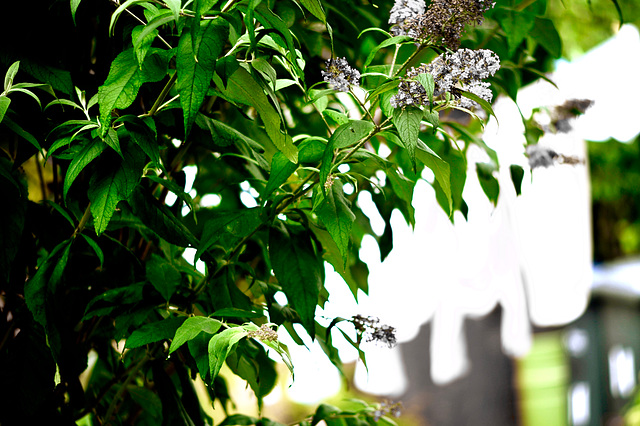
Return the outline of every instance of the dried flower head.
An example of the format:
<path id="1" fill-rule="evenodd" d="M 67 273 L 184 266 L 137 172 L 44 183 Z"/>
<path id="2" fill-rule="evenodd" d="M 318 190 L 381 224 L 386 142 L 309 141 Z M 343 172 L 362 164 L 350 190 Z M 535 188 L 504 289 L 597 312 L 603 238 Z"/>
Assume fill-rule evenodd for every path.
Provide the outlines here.
<path id="1" fill-rule="evenodd" d="M 389 325 L 379 324 L 380 322 L 378 318 L 372 317 L 364 317 L 360 315 L 356 315 L 352 317 L 352 321 L 360 338 L 364 335 L 366 342 L 378 342 L 384 344 L 390 348 L 395 346 L 397 342 L 395 334 L 395 328 Z"/>
<path id="2" fill-rule="evenodd" d="M 392 401 L 384 400 L 380 405 L 372 414 L 374 421 L 379 421 L 382 416 L 389 414 L 396 418 L 400 417 L 402 413 L 402 409 L 403 407 L 401 402 L 393 403 Z"/>
<path id="3" fill-rule="evenodd" d="M 542 167 L 546 168 L 556 164 L 563 164 L 574 165 L 583 164 L 585 161 L 577 157 L 560 154 L 548 147 L 538 144 L 532 144 L 526 146 L 526 154 L 528 158 L 529 165 L 532 170 L 536 168 Z"/>
<path id="4" fill-rule="evenodd" d="M 390 12 L 390 17 L 388 23 L 392 25 L 390 31 L 395 36 L 406 35 L 406 33 L 402 26 L 406 20 L 413 18 L 424 13 L 426 8 L 425 0 L 396 0 Z"/>
<path id="5" fill-rule="evenodd" d="M 361 76 L 359 71 L 349 66 L 349 65 L 345 58 L 339 58 L 335 59 L 328 59 L 326 62 L 326 71 L 321 71 L 324 81 L 329 82 L 334 89 L 345 92 L 349 91 L 350 86 L 359 86 L 359 81 Z"/>
<path id="6" fill-rule="evenodd" d="M 406 19 L 398 26 L 397 33 L 409 35 L 419 43 L 424 44 L 432 43 L 438 45 L 443 45 L 451 49 L 457 49 L 466 24 L 480 25 L 484 20 L 484 13 L 495 5 L 494 1 L 478 0 L 433 0 L 425 12 Z"/>
<path id="7" fill-rule="evenodd" d="M 254 331 L 250 331 L 247 335 L 248 338 L 255 338 L 259 340 L 264 341 L 272 342 L 278 340 L 278 333 L 267 324 L 262 324 L 259 329 Z"/>
<path id="8" fill-rule="evenodd" d="M 469 92 L 489 102 L 492 98 L 492 93 L 489 88 L 490 84 L 481 80 L 493 76 L 500 67 L 500 61 L 498 56 L 490 50 L 484 49 L 478 50 L 461 49 L 452 53 L 445 53 L 436 58 L 430 64 L 423 64 L 417 68 L 412 68 L 406 72 L 406 79 L 399 84 L 398 93 L 391 98 L 390 103 L 395 108 L 410 105 L 429 105 L 428 98 L 426 92 L 420 83 L 411 79 L 422 73 L 430 73 L 434 79 L 435 85 L 433 98 L 441 97 L 448 92 L 454 96 L 453 105 L 469 109 L 477 107 L 477 102 L 461 97 L 461 91 Z"/>

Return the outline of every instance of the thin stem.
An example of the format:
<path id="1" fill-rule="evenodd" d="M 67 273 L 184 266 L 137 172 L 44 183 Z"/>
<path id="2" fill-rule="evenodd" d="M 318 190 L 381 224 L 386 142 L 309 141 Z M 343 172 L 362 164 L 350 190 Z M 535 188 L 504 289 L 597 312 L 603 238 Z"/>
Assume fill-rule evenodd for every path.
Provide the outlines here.
<path id="1" fill-rule="evenodd" d="M 428 45 L 420 45 L 410 56 L 395 73 L 394 72 L 392 78 L 398 76 L 401 72 L 407 68 L 409 64 L 413 61 L 418 54 L 428 47 Z"/>
<path id="2" fill-rule="evenodd" d="M 371 121 L 375 123 L 375 122 L 372 116 L 369 111 L 362 102 L 356 95 L 351 88 L 349 88 L 349 92 L 352 96 L 357 102 Z"/>
<path id="3" fill-rule="evenodd" d="M 111 419 L 118 404 L 120 400 L 126 391 L 129 384 L 134 378 L 136 374 L 142 367 L 150 358 L 149 354 L 145 354 L 145 355 L 136 365 L 129 373 L 127 377 L 118 390 L 114 398 L 109 406 L 105 417 L 105 421 L 104 425 L 111 424 Z"/>
<path id="4" fill-rule="evenodd" d="M 135 19 L 141 23 L 141 24 L 146 25 L 146 24 L 143 20 L 138 17 L 128 9 L 126 9 L 124 10 Z M 172 47 L 162 36 L 158 35 L 157 38 L 161 40 L 169 49 L 172 49 Z"/>
<path id="5" fill-rule="evenodd" d="M 175 83 L 177 79 L 177 69 L 169 80 L 156 100 L 153 105 L 150 111 L 144 115 L 149 116 L 153 116 L 160 108 L 164 100 Z"/>
<path id="6" fill-rule="evenodd" d="M 393 76 L 393 70 L 395 66 L 397 58 L 398 53 L 400 48 L 400 45 L 396 44 L 393 58 L 389 72 L 389 77 L 392 78 Z"/>
<path id="7" fill-rule="evenodd" d="M 233 4 L 237 2 L 239 0 L 229 0 L 221 10 L 221 13 L 224 13 L 228 11 L 233 5 Z"/>

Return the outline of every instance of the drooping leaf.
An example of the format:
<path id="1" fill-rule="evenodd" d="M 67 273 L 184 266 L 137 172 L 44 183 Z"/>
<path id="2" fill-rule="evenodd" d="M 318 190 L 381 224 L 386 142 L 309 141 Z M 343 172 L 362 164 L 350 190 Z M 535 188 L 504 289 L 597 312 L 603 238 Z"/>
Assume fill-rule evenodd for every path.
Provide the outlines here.
<path id="1" fill-rule="evenodd" d="M 297 169 L 297 165 L 288 160 L 282 152 L 278 152 L 272 157 L 271 170 L 267 184 L 261 195 L 262 199 L 265 200 L 281 185 L 285 183 L 288 179 Z"/>
<path id="2" fill-rule="evenodd" d="M 349 122 L 337 128 L 330 138 L 324 151 L 322 163 L 320 171 L 320 181 L 322 190 L 325 191 L 325 183 L 328 187 L 328 179 L 332 169 L 335 150 L 351 146 L 369 135 L 375 126 L 369 121 L 357 120 L 352 120 Z"/>
<path id="3" fill-rule="evenodd" d="M 449 164 L 441 158 L 425 144 L 421 142 L 417 145 L 416 157 L 426 166 L 433 171 L 436 179 L 445 196 L 448 203 L 449 209 L 448 211 L 452 213 L 452 204 L 451 173 Z"/>
<path id="4" fill-rule="evenodd" d="M 198 259 L 201 255 L 215 244 L 222 238 L 226 238 L 225 247 L 233 246 L 243 238 L 254 232 L 258 227 L 262 225 L 262 220 L 260 214 L 262 209 L 255 208 L 236 211 L 224 212 L 209 219 L 205 225 L 201 239 L 201 244 L 196 253 L 195 258 Z"/>
<path id="5" fill-rule="evenodd" d="M 320 404 L 317 409 L 313 416 L 312 423 L 311 421 L 311 426 L 315 426 L 317 424 L 321 421 L 328 421 L 333 416 L 341 412 L 340 408 L 326 404 Z"/>
<path id="6" fill-rule="evenodd" d="M 181 220 L 176 217 L 166 206 L 160 203 L 157 199 L 147 192 L 138 187 L 129 198 L 129 202 L 135 214 L 149 229 L 168 242 L 182 247 L 186 247 L 190 246 L 197 247 L 198 243 L 197 239 Z"/>
<path id="7" fill-rule="evenodd" d="M 147 344 L 156 342 L 163 340 L 174 338 L 177 330 L 185 321 L 188 317 L 180 316 L 175 317 L 170 317 L 153 323 L 147 324 L 136 330 L 130 335 L 125 344 L 125 348 L 131 349 L 143 346 Z"/>
<path id="8" fill-rule="evenodd" d="M 104 261 L 104 254 L 102 250 L 96 241 L 90 237 L 82 233 L 80 235 L 84 238 L 87 243 L 93 250 L 98 258 L 100 262 L 100 267 L 103 267 Z"/>
<path id="9" fill-rule="evenodd" d="M 558 32 L 552 20 L 546 18 L 536 17 L 534 25 L 529 34 L 532 37 L 549 52 L 553 58 L 560 58 L 562 55 L 562 41 Z"/>
<path id="10" fill-rule="evenodd" d="M 42 149 L 40 144 L 36 138 L 30 133 L 25 130 L 19 125 L 9 118 L 10 117 L 5 116 L 2 123 L 8 127 L 15 133 L 27 141 L 33 146 L 40 152 L 42 153 Z"/>
<path id="11" fill-rule="evenodd" d="M 418 141 L 418 137 L 420 129 L 420 123 L 424 114 L 422 110 L 416 107 L 407 106 L 407 107 L 394 109 L 392 120 L 408 153 L 414 167 L 415 169 L 416 152 L 416 148 Z"/>
<path id="12" fill-rule="evenodd" d="M 524 170 L 520 165 L 511 164 L 510 167 L 510 175 L 517 195 L 521 195 L 521 191 L 522 183 L 524 175 Z"/>
<path id="13" fill-rule="evenodd" d="M 102 153 L 106 147 L 106 144 L 99 139 L 95 139 L 85 144 L 81 151 L 75 156 L 68 169 L 65 179 L 63 189 L 63 195 L 65 199 L 68 191 L 74 181 L 83 169 L 92 161 Z"/>
<path id="14" fill-rule="evenodd" d="M 499 184 L 497 178 L 492 174 L 497 171 L 495 165 L 488 163 L 482 163 L 478 162 L 480 163 L 476 163 L 476 169 L 480 184 L 484 192 L 492 203 L 496 206 L 500 190 Z"/>
<path id="15" fill-rule="evenodd" d="M 412 204 L 414 187 L 415 187 L 415 183 L 399 172 L 396 168 L 388 167 L 385 172 L 388 179 L 393 189 L 394 194 L 402 201 L 402 205 L 398 206 L 406 217 L 407 221 L 410 225 L 415 226 L 415 210 Z"/>
<path id="16" fill-rule="evenodd" d="M 506 34 L 509 50 L 509 54 L 512 55 L 520 44 L 529 33 L 533 27 L 535 22 L 535 14 L 528 12 L 503 9 L 498 9 L 494 15 L 497 19 Z"/>
<path id="17" fill-rule="evenodd" d="M 172 264 L 156 254 L 152 254 L 150 259 L 146 263 L 146 277 L 167 302 L 169 301 L 181 283 L 182 277 L 178 269 Z"/>
<path id="18" fill-rule="evenodd" d="M 177 81 L 176 85 L 184 115 L 185 138 L 189 133 L 204 99 L 216 67 L 216 62 L 229 35 L 229 25 L 225 20 L 216 19 L 214 20 L 205 20 L 200 23 L 200 29 L 196 40 L 192 43 L 192 35 L 190 31 L 184 31 L 180 39 L 176 60 L 177 72 Z"/>
<path id="19" fill-rule="evenodd" d="M 332 185 L 330 190 L 326 190 L 326 196 L 319 192 L 317 196 L 323 198 L 316 206 L 315 211 L 318 216 L 339 248 L 343 260 L 342 269 L 346 268 L 349 250 L 349 244 L 352 226 L 355 219 L 355 215 L 352 211 L 349 204 L 344 195 L 342 182 L 339 180 L 335 180 Z"/>
<path id="20" fill-rule="evenodd" d="M 0 95 L 0 121 L 1 123 L 11 102 L 10 98 L 4 95 Z"/>
<path id="21" fill-rule="evenodd" d="M 218 331 L 223 324 L 218 320 L 206 317 L 197 316 L 187 318 L 177 330 L 169 349 L 169 353 L 172 353 L 185 343 L 196 337 L 199 333 L 204 332 L 212 335 L 218 332 Z"/>
<path id="22" fill-rule="evenodd" d="M 131 194 L 137 185 L 142 175 L 142 170 L 144 166 L 144 154 L 135 145 L 131 145 L 124 153 L 124 158 L 117 167 L 107 168 L 101 168 L 97 173 L 92 176 L 88 192 L 89 199 L 91 202 L 91 212 L 93 216 L 96 234 L 99 235 L 106 230 L 108 224 L 119 202 L 128 199 Z"/>
<path id="23" fill-rule="evenodd" d="M 322 22 L 326 24 L 326 16 L 321 3 L 320 0 L 299 0 L 307 10 Z"/>
<path id="24" fill-rule="evenodd" d="M 298 149 L 293 143 L 291 136 L 283 133 L 280 129 L 280 116 L 269 102 L 262 88 L 244 68 L 238 67 L 228 80 L 226 89 L 223 87 L 218 87 L 223 97 L 229 100 L 254 107 L 262 119 L 266 131 L 272 142 L 291 162 L 298 163 Z"/>
<path id="25" fill-rule="evenodd" d="M 71 9 L 72 19 L 74 23 L 74 25 L 76 24 L 75 17 L 77 9 L 80 4 L 81 0 L 70 0 L 70 5 Z"/>
<path id="26" fill-rule="evenodd" d="M 131 105 L 134 101 L 142 84 L 149 82 L 156 82 L 165 77 L 170 53 L 161 49 L 151 48 L 145 57 L 143 65 L 139 67 L 134 48 L 130 48 L 120 53 L 112 63 L 107 79 L 99 89 L 98 96 L 100 115 L 100 136 L 104 137 L 107 133 L 112 119 L 111 113 L 113 109 L 124 109 Z"/>
<path id="27" fill-rule="evenodd" d="M 308 234 L 304 232 L 295 232 L 292 228 L 286 233 L 276 228 L 271 228 L 269 239 L 269 252 L 273 270 L 288 300 L 298 313 L 301 319 L 302 324 L 311 336 L 315 336 L 315 311 L 320 291 L 324 281 L 324 266 L 316 254 Z"/>
<path id="28" fill-rule="evenodd" d="M 217 376 L 224 362 L 230 353 L 241 339 L 245 337 L 248 333 L 244 328 L 240 327 L 225 329 L 225 330 L 213 336 L 210 341 L 208 346 L 209 354 L 210 373 L 212 380 Z"/>
<path id="29" fill-rule="evenodd" d="M 162 165 L 160 161 L 160 152 L 154 123 L 152 118 L 148 117 L 142 120 L 134 116 L 128 116 L 127 120 L 124 120 L 124 126 L 129 136 L 144 152 L 151 160 L 154 164 L 154 166 L 163 169 Z"/>

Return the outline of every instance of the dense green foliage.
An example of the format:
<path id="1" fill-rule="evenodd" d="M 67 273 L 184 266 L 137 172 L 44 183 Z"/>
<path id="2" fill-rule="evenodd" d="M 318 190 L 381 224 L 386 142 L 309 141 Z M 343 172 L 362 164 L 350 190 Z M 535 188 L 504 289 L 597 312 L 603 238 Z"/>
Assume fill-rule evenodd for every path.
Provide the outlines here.
<path id="1" fill-rule="evenodd" d="M 367 291 L 367 268 L 358 255 L 364 234 L 375 236 L 384 258 L 392 248 L 391 211 L 398 208 L 409 223 L 414 224 L 413 189 L 425 168 L 432 169 L 438 201 L 447 213 L 469 209 L 462 197 L 467 170 L 477 170 L 488 198 L 497 201 L 497 155 L 481 141 L 483 118 L 492 113 L 489 102 L 459 86 L 438 94 L 439 80 L 426 73 L 406 78 L 408 68 L 433 61 L 448 49 L 435 38 L 418 44 L 409 36 L 388 34 L 391 1 L 321 0 L 246 0 L 74 1 L 36 2 L 28 6 L 8 4 L 4 16 L 24 24 L 19 32 L 5 35 L 0 58 L 6 75 L 0 101 L 0 186 L 3 200 L 0 263 L 0 284 L 3 316 L 0 340 L 0 422 L 4 425 L 49 422 L 71 424 L 82 418 L 88 424 L 212 424 L 200 406 L 215 400 L 230 408 L 225 381 L 218 374 L 224 363 L 249 385 L 260 401 L 274 388 L 278 375 L 272 357 L 279 357 L 293 370 L 287 347 L 278 341 L 278 333 L 288 333 L 302 345 L 302 331 L 318 341 L 333 364 L 342 367 L 329 330 L 338 327 L 356 348 L 367 338 L 393 343 L 392 331 L 357 317 L 324 321 L 315 314 L 329 296 L 324 286 L 325 261 L 341 274 L 354 296 Z M 501 69 L 489 80 L 493 91 L 515 98 L 519 87 L 539 77 L 562 51 L 560 37 L 546 14 L 546 0 L 502 0 L 486 13 L 484 25 L 468 26 L 460 42 L 463 48 L 492 50 L 500 57 Z M 390 410 L 364 404 L 360 410 L 347 412 L 324 404 L 302 424 L 393 424 Z M 342 93 L 322 81 L 325 60 L 344 57 L 363 79 Z M 369 191 L 387 227 L 377 236 L 357 202 L 359 192 Z M 393 95 L 412 84 L 424 94 L 426 104 L 393 108 Z M 488 162 L 469 168 L 465 153 L 472 144 L 486 150 Z M 275 421 L 234 414 L 222 424 L 280 424 Z M 187 248 L 205 263 L 205 273 L 199 272 L 182 256 Z M 196 396 L 193 379 L 198 376 L 208 385 L 209 401 Z M 461 99 L 473 100 L 483 107 L 473 111 L 461 107 Z M 277 292 L 285 293 L 288 304 L 277 303 Z M 187 182 L 187 170 L 196 171 L 194 184 Z"/>

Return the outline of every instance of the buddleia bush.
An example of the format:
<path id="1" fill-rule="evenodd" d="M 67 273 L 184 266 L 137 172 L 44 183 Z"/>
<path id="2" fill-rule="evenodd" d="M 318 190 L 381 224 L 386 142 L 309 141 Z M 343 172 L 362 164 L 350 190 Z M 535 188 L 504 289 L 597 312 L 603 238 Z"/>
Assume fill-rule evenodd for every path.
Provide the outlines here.
<path id="1" fill-rule="evenodd" d="M 4 425 L 46 422 L 96 424 L 213 424 L 201 407 L 219 400 L 224 410 L 232 408 L 225 381 L 219 374 L 224 364 L 253 390 L 260 406 L 281 375 L 273 359 L 281 359 L 293 375 L 296 367 L 280 337 L 286 334 L 302 346 L 304 334 L 318 342 L 334 366 L 343 369 L 330 333 L 337 329 L 367 362 L 360 344 L 372 340 L 392 347 L 396 330 L 361 311 L 348 318 L 319 318 L 315 312 L 330 298 L 325 286 L 325 263 L 329 263 L 341 276 L 355 298 L 368 290 L 366 265 L 358 255 L 365 234 L 377 239 L 383 259 L 392 249 L 391 211 L 398 209 L 411 226 L 415 221 L 412 199 L 416 182 L 431 169 L 437 201 L 448 215 L 469 210 L 462 196 L 468 170 L 478 170 L 487 198 L 496 203 L 498 157 L 482 140 L 482 128 L 492 113 L 491 102 L 498 93 L 515 98 L 518 87 L 539 77 L 562 50 L 553 22 L 545 17 L 546 1 L 406 0 L 389 1 L 315 0 L 76 1 L 33 4 L 27 15 L 8 10 L 7 17 L 27 16 L 53 30 L 30 46 L 28 24 L 3 43 L 1 60 L 7 73 L 0 99 L 0 184 L 3 196 L 0 264 L 2 327 L 0 362 L 0 421 Z M 350 412 L 324 404 L 298 424 L 393 424 L 399 404 L 365 404 Z M 387 227 L 377 236 L 357 201 L 361 192 L 368 191 Z M 278 425 L 278 421 L 233 413 L 222 424 Z M 488 154 L 481 168 L 468 166 L 465 153 L 474 144 Z M 208 395 L 196 394 L 194 379 L 205 382 Z"/>

